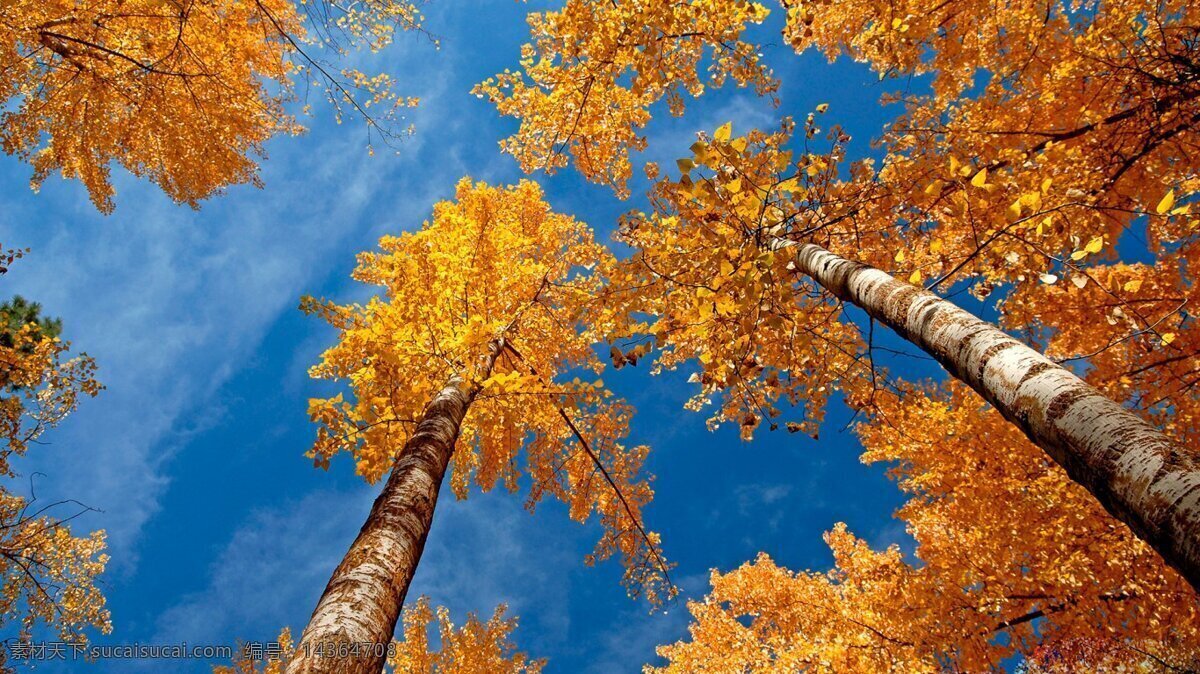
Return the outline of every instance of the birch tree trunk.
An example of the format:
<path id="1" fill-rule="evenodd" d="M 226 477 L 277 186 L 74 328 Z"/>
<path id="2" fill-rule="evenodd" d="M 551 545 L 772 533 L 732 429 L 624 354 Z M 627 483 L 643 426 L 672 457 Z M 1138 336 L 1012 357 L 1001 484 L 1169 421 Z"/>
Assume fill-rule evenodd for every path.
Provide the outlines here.
<path id="1" fill-rule="evenodd" d="M 853 304 L 935 358 L 948 372 L 973 388 L 1065 469 L 1071 478 L 1086 487 L 1109 512 L 1125 523 L 1185 577 L 1194 588 L 1200 589 L 1200 459 L 1196 452 L 1175 443 L 1145 421 L 1034 350 L 941 297 L 898 280 L 883 271 L 839 257 L 814 244 L 795 244 L 797 269 L 843 301 Z M 778 241 L 774 248 L 791 247 L 793 243 Z"/>
<path id="2" fill-rule="evenodd" d="M 286 674 L 377 674 L 382 671 L 398 619 L 430 529 L 439 491 L 456 443 L 462 420 L 478 392 L 478 386 L 466 387 L 461 377 L 454 375 L 430 403 L 396 461 L 359 534 L 330 579 L 286 669 Z M 482 380 L 489 377 L 504 340 L 495 340 L 477 376 Z"/>

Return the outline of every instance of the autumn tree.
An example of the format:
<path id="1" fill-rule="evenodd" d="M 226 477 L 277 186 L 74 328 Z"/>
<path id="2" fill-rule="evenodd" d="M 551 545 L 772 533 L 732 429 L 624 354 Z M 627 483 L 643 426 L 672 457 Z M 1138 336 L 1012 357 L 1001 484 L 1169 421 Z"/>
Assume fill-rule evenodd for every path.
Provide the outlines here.
<path id="1" fill-rule="evenodd" d="M 511 636 L 517 625 L 516 617 L 505 617 L 506 607 L 501 604 L 485 623 L 471 613 L 463 626 L 457 627 L 451 622 L 448 609 L 440 607 L 434 612 L 427 598 L 421 597 L 413 607 L 406 609 L 403 624 L 403 638 L 395 643 L 395 647 L 388 659 L 388 665 L 396 672 L 423 674 L 477 673 L 482 674 L 539 674 L 545 664 L 545 660 L 531 660 L 512 643 Z M 429 627 L 436 622 L 439 648 L 433 651 L 429 639 Z"/>
<path id="2" fill-rule="evenodd" d="M 891 220 L 909 222 L 905 239 L 909 258 L 891 266 L 925 277 L 935 287 L 974 282 L 972 292 L 982 298 L 999 288 L 1003 323 L 1047 348 L 1049 356 L 1090 365 L 1089 380 L 1114 398 L 1129 403 L 1169 432 L 1189 425 L 1196 399 L 1189 382 L 1195 350 L 1187 345 L 1191 322 L 1186 307 L 1192 284 L 1186 271 L 1195 252 L 1195 218 L 1190 214 L 1196 178 L 1195 152 L 1200 72 L 1195 34 L 1196 8 L 1183 3 L 1128 2 L 1079 6 L 1080 18 L 1059 3 L 1018 3 L 994 13 L 972 3 L 955 2 L 933 8 L 887 5 L 894 27 L 867 26 L 860 11 L 885 11 L 883 3 L 855 5 L 856 11 L 833 13 L 814 3 L 789 9 L 787 34 L 797 48 L 816 47 L 832 57 L 848 52 L 886 76 L 931 73 L 931 93 L 905 99 L 906 114 L 881 139 L 889 151 L 882 169 L 860 184 L 876 198 L 858 216 L 866 229 Z M 964 95 L 982 75 L 989 86 Z M 1179 432 L 1184 443 L 1195 436 Z"/>
<path id="3" fill-rule="evenodd" d="M 1104 663 L 1144 664 L 1148 671 L 1189 671 L 1198 667 L 1197 593 L 1124 525 L 1113 517 L 1017 429 L 959 383 L 942 390 L 919 388 L 879 400 L 878 420 L 858 426 L 865 462 L 886 462 L 910 500 L 896 513 L 917 543 L 911 560 L 896 545 L 876 551 L 840 524 L 826 536 L 836 563 L 829 573 L 790 572 L 765 555 L 726 574 L 713 572 L 711 595 L 691 605 L 690 639 L 659 649 L 669 663 L 658 672 L 795 671 L 996 671 L 1006 659 L 1018 654 L 1036 665 L 1030 671 L 1076 671 L 1090 661 L 1102 672 Z"/>
<path id="4" fill-rule="evenodd" d="M 830 324 L 846 322 L 837 303 L 850 302 L 925 350 L 987 398 L 1194 583 L 1200 583 L 1200 515 L 1194 503 L 1200 479 L 1196 457 L 1065 369 L 946 301 L 908 284 L 971 284 L 981 298 L 1002 285 L 1019 288 L 1072 274 L 1087 284 L 1086 265 L 1106 252 L 1111 255 L 1117 234 L 1148 218 L 1160 254 L 1176 255 L 1191 235 L 1188 201 L 1195 187 L 1194 117 L 1198 81 L 1194 7 L 1181 3 L 1134 2 L 1080 10 L 1057 3 L 1018 3 L 997 9 L 964 1 L 908 6 L 881 2 L 796 4 L 787 11 L 789 42 L 802 49 L 815 44 L 834 56 L 847 51 L 885 76 L 936 72 L 929 93 L 906 96 L 903 115 L 884 133 L 882 162 L 861 161 L 842 171 L 848 136 L 835 126 L 826 135 L 811 114 L 797 143 L 789 145 L 791 130 L 733 138 L 727 127 L 700 143 L 680 164 L 681 178 L 656 191 L 656 212 L 626 224 L 640 249 L 634 276 L 658 282 L 665 319 L 633 326 L 648 329 L 669 359 L 701 358 L 701 402 L 718 390 L 729 395 L 717 419 L 737 418 L 746 430 L 777 414 L 771 396 L 816 391 L 808 422 L 826 390 L 807 382 L 838 383 L 854 405 L 874 403 L 881 379 L 861 340 L 849 355 L 844 340 L 829 340 Z M 521 159 L 543 139 L 586 134 L 614 154 L 640 148 L 628 141 L 632 111 L 578 104 L 567 119 L 541 111 L 532 96 L 496 96 L 501 110 L 522 117 L 522 129 L 504 146 Z M 636 3 L 591 3 L 587 22 L 536 25 L 558 29 L 552 38 L 539 34 L 524 56 L 541 51 L 534 67 L 571 69 L 576 53 L 563 45 L 575 33 L 604 32 Z M 777 333 L 798 312 L 813 317 L 810 294 L 832 309 L 817 321 L 791 321 L 788 341 L 755 340 L 754 332 Z M 796 307 L 783 306 L 765 290 L 774 282 L 795 287 Z M 650 39 L 615 42 L 629 59 L 653 49 Z M 614 75 L 634 89 L 645 73 L 631 66 Z M 700 30 L 689 44 L 713 46 L 720 41 Z M 811 152 L 809 140 L 828 137 L 831 151 Z M 597 73 L 610 56 L 580 56 Z M 901 271 L 908 285 L 863 263 Z M 1157 334 L 1157 327 L 1141 315 L 1138 333 Z M 846 359 L 858 363 L 856 376 L 845 378 Z M 738 302 L 742 288 L 752 289 L 752 299 Z M 826 370 L 827 353 L 843 356 Z"/>
<path id="5" fill-rule="evenodd" d="M 521 124 L 517 134 L 500 145 L 516 157 L 526 171 L 553 170 L 566 165 L 569 153 L 584 176 L 593 181 L 611 185 L 620 195 L 628 195 L 627 182 L 631 174 L 630 151 L 644 149 L 646 140 L 638 132 L 650 121 L 650 107 L 665 98 L 673 115 L 683 114 L 686 95 L 699 96 L 707 86 L 698 69 L 708 62 L 709 83 L 719 86 L 729 80 L 771 96 L 777 85 L 761 61 L 757 46 L 741 39 L 748 25 L 759 23 L 769 14 L 763 5 L 744 1 L 704 0 L 665 3 L 611 2 L 596 0 L 568 0 L 560 11 L 530 14 L 529 21 L 534 41 L 522 48 L 520 70 L 501 73 L 477 86 L 474 93 L 495 102 L 501 113 L 519 118 Z"/>
<path id="6" fill-rule="evenodd" d="M 580 379 L 604 368 L 592 347 L 595 337 L 582 326 L 603 280 L 591 270 L 609 258 L 582 222 L 550 211 L 534 182 L 500 189 L 464 179 L 457 187 L 455 201 L 439 203 L 420 231 L 381 239 L 381 252 L 361 254 L 354 278 L 384 288 L 384 294 L 360 306 L 305 300 L 305 310 L 322 316 L 339 331 L 339 339 L 312 371 L 313 377 L 350 382 L 352 401 L 339 396 L 311 401 L 311 415 L 320 426 L 311 455 L 320 467 L 342 452 L 354 458 L 358 474 L 371 483 L 388 476 L 363 529 L 331 579 L 300 641 L 300 655 L 289 664 L 287 672 L 378 672 L 383 662 L 376 652 L 361 658 L 337 658 L 339 645 L 388 643 L 428 534 L 443 477 L 452 466 L 451 490 L 463 499 L 473 484 L 487 491 L 499 484 L 514 492 L 522 475 L 530 482 L 529 507 L 548 494 L 568 504 L 572 518 L 583 521 L 596 512 L 604 533 L 589 561 L 620 555 L 629 589 L 657 601 L 672 593 L 656 535 L 643 529 L 641 511 L 653 493 L 638 473 L 648 448 L 623 445 L 632 409 L 610 395 L 601 382 Z"/>
<path id="7" fill-rule="evenodd" d="M 107 565 L 103 530 L 84 537 L 73 536 L 69 521 L 89 509 L 72 501 L 43 502 L 33 493 L 28 497 L 18 495 L 5 486 L 0 487 L 0 623 L 15 631 L 15 642 L 30 641 L 36 629 L 50 629 L 63 643 L 86 644 L 88 629 L 94 628 L 106 633 L 110 630 L 109 614 L 95 579 Z M 0 305 L 0 475 L 11 483 L 18 476 L 13 464 L 48 429 L 58 424 L 75 409 L 81 396 L 95 396 L 101 387 L 94 377 L 95 363 L 85 355 L 68 358 L 69 344 L 60 339 L 61 321 L 41 316 L 39 306 L 17 297 Z M 8 251 L 3 271 L 21 252 Z M 11 671 L 11 664 L 0 660 L 1 671 Z M 0 658 L 19 652 L 5 649 Z"/>
<path id="8" fill-rule="evenodd" d="M 404 609 L 402 638 L 391 642 L 388 652 L 387 664 L 393 672 L 407 674 L 538 674 L 545 662 L 531 659 L 517 649 L 510 637 L 518 624 L 516 617 L 506 617 L 506 606 L 500 605 L 486 622 L 469 613 L 466 624 L 458 627 L 451 622 L 449 611 L 442 606 L 433 611 L 427 597 L 421 597 L 416 603 Z M 268 654 L 244 648 L 231 666 L 213 667 L 214 674 L 282 674 L 295 655 L 295 647 L 289 630 L 285 628 L 277 639 L 278 654 Z M 438 646 L 431 644 L 429 631 L 436 626 Z"/>
<path id="9" fill-rule="evenodd" d="M 417 29 L 421 18 L 417 6 L 405 0 L 369 0 L 348 5 L 323 1 L 294 3 L 290 0 L 217 0 L 209 2 L 190 0 L 13 0 L 0 13 L 0 98 L 6 105 L 0 121 L 0 139 L 6 152 L 32 164 L 34 190 L 54 173 L 83 182 L 98 209 L 109 213 L 114 207 L 109 165 L 114 163 L 159 185 L 172 200 L 192 206 L 232 184 L 260 184 L 257 159 L 264 155 L 264 142 L 278 134 L 296 134 L 303 129 L 286 107 L 302 88 L 323 91 L 339 118 L 345 110 L 361 114 L 368 126 L 368 141 L 397 135 L 401 108 L 416 102 L 394 94 L 392 78 L 338 66 L 335 60 L 358 48 L 377 50 L 389 44 L 397 30 Z"/>

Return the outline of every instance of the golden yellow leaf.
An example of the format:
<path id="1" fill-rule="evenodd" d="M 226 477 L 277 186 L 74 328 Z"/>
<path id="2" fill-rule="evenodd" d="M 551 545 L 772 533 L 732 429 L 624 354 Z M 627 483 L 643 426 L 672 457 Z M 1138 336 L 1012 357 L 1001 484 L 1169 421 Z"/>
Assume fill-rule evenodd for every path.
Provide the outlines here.
<path id="1" fill-rule="evenodd" d="M 1175 201 L 1175 194 L 1174 189 L 1171 189 L 1158 203 L 1156 207 L 1156 212 L 1161 215 L 1166 213 L 1173 208 Z"/>
<path id="2" fill-rule="evenodd" d="M 1009 218 L 1014 220 L 1020 218 L 1022 210 L 1022 200 L 1018 198 L 1017 200 L 1014 200 L 1007 210 L 1007 214 Z"/>

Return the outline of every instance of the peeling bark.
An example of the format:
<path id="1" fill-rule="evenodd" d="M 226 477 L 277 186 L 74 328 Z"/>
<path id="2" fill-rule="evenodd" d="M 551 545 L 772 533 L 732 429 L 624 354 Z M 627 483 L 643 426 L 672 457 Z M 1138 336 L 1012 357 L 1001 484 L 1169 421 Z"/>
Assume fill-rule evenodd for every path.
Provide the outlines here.
<path id="1" fill-rule="evenodd" d="M 455 447 L 462 420 L 479 390 L 475 384 L 469 387 L 455 374 L 430 403 L 398 458 L 360 533 L 333 574 L 287 667 L 286 674 L 377 674 L 382 671 L 397 622 L 430 529 L 440 487 Z M 504 340 L 493 341 L 477 377 L 481 380 L 489 377 Z"/>
<path id="2" fill-rule="evenodd" d="M 1071 478 L 1088 489 L 1110 513 L 1127 524 L 1195 587 L 1200 590 L 1200 455 L 1176 443 L 1129 410 L 1104 395 L 1058 364 L 943 298 L 898 280 L 883 271 L 839 257 L 814 244 L 796 244 L 779 240 L 774 248 L 796 247 L 796 269 L 839 298 L 858 307 L 934 357 L 951 374 L 973 388 L 1065 469 Z"/>

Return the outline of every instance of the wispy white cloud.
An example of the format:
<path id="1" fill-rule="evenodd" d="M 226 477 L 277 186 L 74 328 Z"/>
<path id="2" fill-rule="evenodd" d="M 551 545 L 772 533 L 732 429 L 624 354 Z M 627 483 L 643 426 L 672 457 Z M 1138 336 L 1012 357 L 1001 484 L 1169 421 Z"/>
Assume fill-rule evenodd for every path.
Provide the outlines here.
<path id="1" fill-rule="evenodd" d="M 282 192 L 241 193 L 199 215 L 177 209 L 142 185 L 124 185 L 119 214 L 104 222 L 44 222 L 45 231 L 19 230 L 17 244 L 32 246 L 35 254 L 14 268 L 5 292 L 20 292 L 42 301 L 50 313 L 64 317 L 68 337 L 98 359 L 107 390 L 95 401 L 88 401 L 64 429 L 49 436 L 56 446 L 69 448 L 69 458 L 59 452 L 33 452 L 33 465 L 49 475 L 53 488 L 105 511 L 96 524 L 108 528 L 117 569 L 132 562 L 137 533 L 152 514 L 168 480 L 164 469 L 191 430 L 180 425 L 182 414 L 211 404 L 214 393 L 245 360 L 280 313 L 294 307 L 299 289 L 329 262 L 320 259 L 320 251 L 347 233 L 328 225 L 339 213 L 351 217 L 363 209 L 373 177 L 348 157 L 342 142 L 322 146 L 335 162 L 342 161 L 346 181 L 302 204 Z M 267 176 L 281 181 L 292 179 L 285 166 Z M 207 214 L 228 218 L 226 227 L 212 226 Z M 216 421 L 211 414 L 199 414 L 200 423 Z"/>
<path id="2" fill-rule="evenodd" d="M 680 589 L 680 599 L 660 611 L 648 612 L 642 606 L 631 607 L 621 612 L 620 620 L 598 638 L 596 646 L 589 658 L 590 663 L 585 671 L 589 674 L 612 674 L 639 671 L 644 664 L 660 664 L 654 650 L 659 646 L 672 643 L 686 637 L 690 614 L 686 607 L 686 598 L 700 598 L 709 587 L 707 574 L 695 574 L 674 579 Z"/>
<path id="3" fill-rule="evenodd" d="M 579 549 L 585 544 L 585 532 L 557 512 L 538 512 L 532 515 L 523 508 L 523 495 L 500 491 L 485 494 L 473 493 L 467 500 L 457 501 L 447 492 L 440 503 L 423 559 L 415 577 L 410 596 L 428 595 L 435 604 L 447 606 L 460 615 L 468 611 L 487 614 L 503 603 L 527 625 L 537 625 L 536 637 L 520 639 L 521 645 L 532 653 L 566 642 L 570 627 L 569 602 L 565 601 L 571 590 L 570 572 L 584 572 Z"/>
<path id="4" fill-rule="evenodd" d="M 50 314 L 61 316 L 76 347 L 96 357 L 107 389 L 97 400 L 87 400 L 63 428 L 46 436 L 53 446 L 33 452 L 24 469 L 46 473 L 40 492 L 76 498 L 104 512 L 79 524 L 108 529 L 114 571 L 126 575 L 136 568 L 138 537 L 170 484 L 170 465 L 187 447 L 192 434 L 220 421 L 224 410 L 216 393 L 252 356 L 272 324 L 333 271 L 348 271 L 356 251 L 372 246 L 380 233 L 418 226 L 436 195 L 448 192 L 463 166 L 452 161 L 440 162 L 419 173 L 394 173 L 423 153 L 424 141 L 420 134 L 402 144 L 400 156 L 366 157 L 365 140 L 350 124 L 335 128 L 319 117 L 309 138 L 276 140 L 264 165 L 265 190 L 240 187 L 194 211 L 170 203 L 154 187 L 128 176 L 117 175 L 117 212 L 107 218 L 93 212 L 78 184 L 52 181 L 39 196 L 16 191 L 6 194 L 0 216 L 6 246 L 31 247 L 34 251 L 3 279 L 3 294 L 20 293 L 42 302 Z M 432 73 L 405 80 L 405 91 L 426 100 L 412 117 L 426 131 L 445 116 L 445 80 Z M 28 169 L 11 158 L 2 158 L 0 172 L 8 182 L 21 182 Z M 398 62 L 430 46 L 410 43 L 387 56 Z"/>
<path id="5" fill-rule="evenodd" d="M 319 490 L 293 501 L 249 514 L 216 556 L 201 589 L 185 596 L 159 616 L 150 643 L 230 644 L 237 639 L 270 641 L 285 624 L 299 633 L 332 573 L 364 521 L 378 487 L 365 486 L 348 491 Z M 428 595 L 435 604 L 449 607 L 458 619 L 470 611 L 486 617 L 502 603 L 526 625 L 516 637 L 521 647 L 532 654 L 562 645 L 568 638 L 570 573 L 581 565 L 575 553 L 579 528 L 552 516 L 525 512 L 520 496 L 505 493 L 475 494 L 465 501 L 457 501 L 447 491 L 438 505 L 435 522 L 409 596 Z"/>
<path id="6" fill-rule="evenodd" d="M 764 484 L 756 483 L 752 484 L 740 485 L 734 489 L 734 495 L 737 502 L 739 514 L 746 516 L 756 512 L 760 512 L 760 506 L 770 506 L 783 500 L 793 491 L 793 484 Z"/>
<path id="7" fill-rule="evenodd" d="M 354 538 L 369 510 L 375 489 L 365 486 L 351 491 L 317 490 L 298 500 L 249 514 L 210 565 L 208 578 L 202 590 L 183 597 L 158 617 L 153 643 L 228 644 L 234 639 L 271 640 L 288 622 L 307 615 L 315 605 L 331 573 Z"/>
<path id="8" fill-rule="evenodd" d="M 865 537 L 873 549 L 881 550 L 886 549 L 893 545 L 897 545 L 905 555 L 910 556 L 910 561 L 916 550 L 916 541 L 908 531 L 906 523 L 894 517 L 892 519 L 884 522 L 867 533 Z"/>

